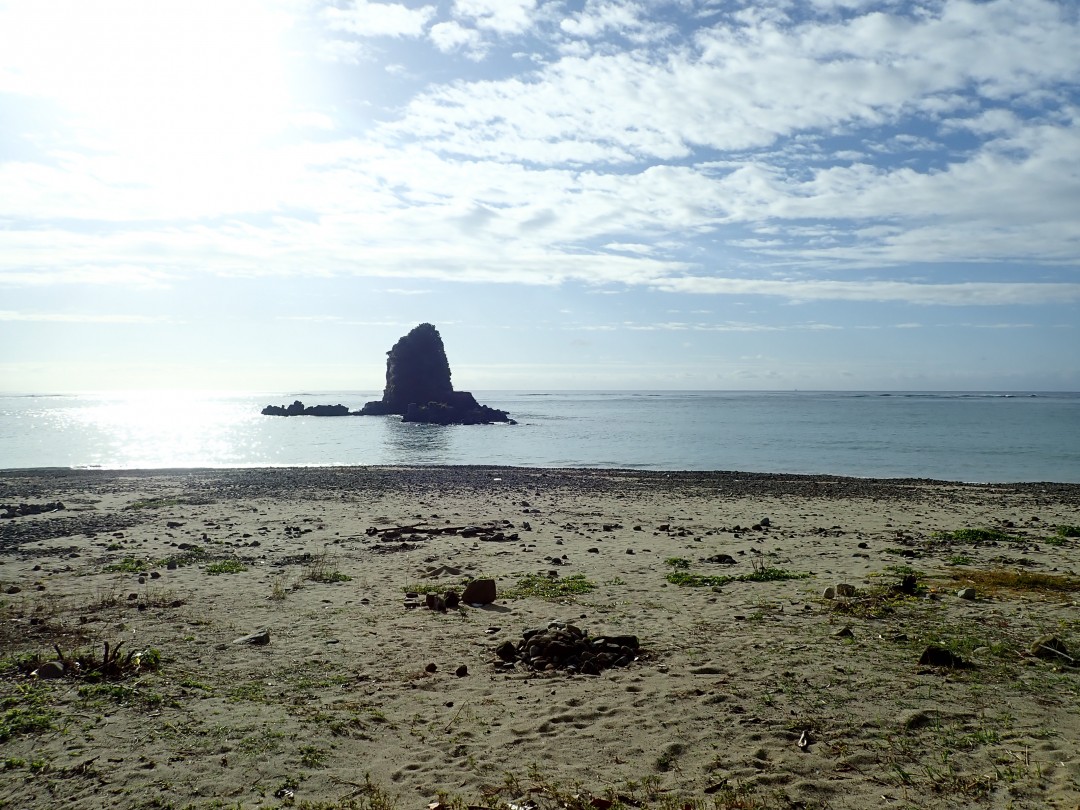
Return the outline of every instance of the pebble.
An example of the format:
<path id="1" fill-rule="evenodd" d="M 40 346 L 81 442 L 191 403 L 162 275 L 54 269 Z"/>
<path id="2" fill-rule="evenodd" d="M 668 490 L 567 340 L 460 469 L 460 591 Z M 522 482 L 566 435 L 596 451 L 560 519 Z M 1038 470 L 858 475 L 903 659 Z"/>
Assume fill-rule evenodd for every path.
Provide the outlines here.
<path id="1" fill-rule="evenodd" d="M 54 679 L 62 677 L 65 673 L 65 667 L 58 661 L 50 661 L 41 665 L 33 674 L 40 679 Z"/>
<path id="2" fill-rule="evenodd" d="M 268 629 L 263 629 L 249 635 L 238 638 L 233 641 L 234 644 L 247 644 L 251 645 L 262 646 L 270 644 L 270 634 Z"/>
<path id="3" fill-rule="evenodd" d="M 976 590 L 972 587 L 968 587 L 959 590 L 957 593 L 957 597 L 965 600 L 976 600 Z"/>
<path id="4" fill-rule="evenodd" d="M 955 668 L 967 668 L 971 666 L 959 656 L 944 648 L 938 645 L 932 644 L 925 648 L 919 660 L 919 664 L 923 666 Z"/>

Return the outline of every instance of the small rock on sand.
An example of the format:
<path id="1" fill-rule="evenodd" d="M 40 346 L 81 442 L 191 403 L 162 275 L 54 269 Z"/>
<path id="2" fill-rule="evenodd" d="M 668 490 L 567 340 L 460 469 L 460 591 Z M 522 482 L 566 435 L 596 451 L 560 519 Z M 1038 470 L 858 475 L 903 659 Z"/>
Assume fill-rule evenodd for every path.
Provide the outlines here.
<path id="1" fill-rule="evenodd" d="M 254 633 L 238 638 L 233 641 L 234 644 L 246 644 L 260 646 L 270 644 L 270 634 L 268 629 L 263 629 Z"/>
<path id="2" fill-rule="evenodd" d="M 465 588 L 461 596 L 461 601 L 470 604 L 490 604 L 496 601 L 496 582 L 492 579 L 477 579 L 470 582 Z"/>

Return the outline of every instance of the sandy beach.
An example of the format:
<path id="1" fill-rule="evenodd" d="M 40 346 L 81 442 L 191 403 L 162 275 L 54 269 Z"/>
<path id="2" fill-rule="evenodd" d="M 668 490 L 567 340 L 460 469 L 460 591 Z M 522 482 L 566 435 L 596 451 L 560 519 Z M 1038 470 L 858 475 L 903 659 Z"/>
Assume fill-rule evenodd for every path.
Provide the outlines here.
<path id="1" fill-rule="evenodd" d="M 1078 484 L 977 485 L 756 474 L 426 467 L 121 472 L 54 470 L 0 472 L 0 701 L 0 808 L 424 807 L 434 802 L 461 807 L 775 807 L 1080 807 L 1080 488 Z M 527 650 L 531 630 L 545 638 L 624 639 L 609 659 L 574 655 L 568 669 L 550 646 L 537 667 Z M 495 580 L 495 602 L 429 610 L 426 595 L 457 592 L 477 578 Z"/>

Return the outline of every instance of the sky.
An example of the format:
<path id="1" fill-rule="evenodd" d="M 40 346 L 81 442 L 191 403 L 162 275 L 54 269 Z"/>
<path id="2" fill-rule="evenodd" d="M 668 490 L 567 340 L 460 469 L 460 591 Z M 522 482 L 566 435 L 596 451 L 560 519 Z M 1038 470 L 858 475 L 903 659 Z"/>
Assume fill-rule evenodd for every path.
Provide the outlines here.
<path id="1" fill-rule="evenodd" d="M 0 392 L 138 389 L 381 390 L 389 346 L 420 321 L 439 327 L 459 389 L 1080 390 L 1080 6 L 1072 0 L 939 1 L 833 0 L 0 0 Z"/>

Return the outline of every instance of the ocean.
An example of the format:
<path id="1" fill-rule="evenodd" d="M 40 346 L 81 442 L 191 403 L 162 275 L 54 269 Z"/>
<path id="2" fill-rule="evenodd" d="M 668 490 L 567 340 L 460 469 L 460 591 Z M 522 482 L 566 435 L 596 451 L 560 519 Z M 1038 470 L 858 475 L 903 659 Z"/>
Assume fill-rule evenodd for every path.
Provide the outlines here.
<path id="1" fill-rule="evenodd" d="M 758 392 L 474 392 L 481 403 L 509 411 L 517 425 L 442 427 L 402 423 L 395 417 L 264 417 L 259 412 L 265 404 L 287 404 L 298 398 L 306 404 L 344 404 L 354 409 L 382 394 L 376 390 L 245 394 L 144 393 L 56 395 L 0 395 L 0 469 L 60 467 L 118 469 L 357 465 L 505 465 L 535 467 L 638 468 L 652 470 L 726 470 L 986 482 L 1050 481 L 1080 483 L 1080 393 Z"/>

